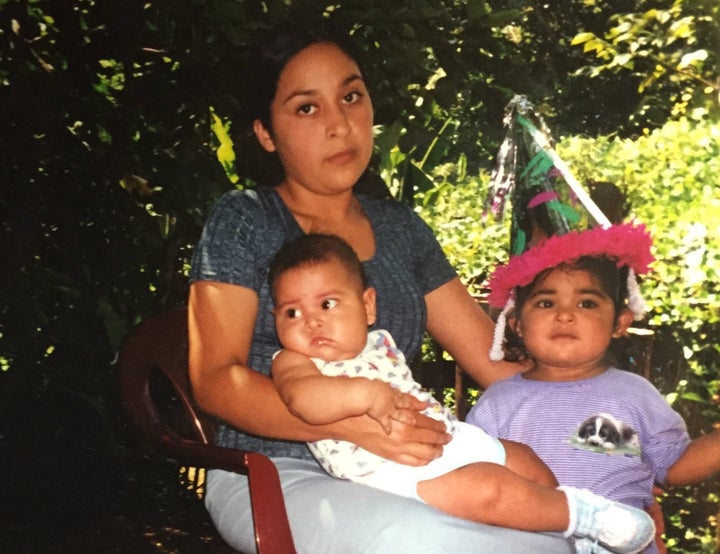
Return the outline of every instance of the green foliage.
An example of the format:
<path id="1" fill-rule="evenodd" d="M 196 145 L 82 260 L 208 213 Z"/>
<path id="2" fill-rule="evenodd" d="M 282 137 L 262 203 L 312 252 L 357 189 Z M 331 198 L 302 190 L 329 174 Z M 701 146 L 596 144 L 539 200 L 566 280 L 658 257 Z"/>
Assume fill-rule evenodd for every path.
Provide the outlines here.
<path id="1" fill-rule="evenodd" d="M 675 117 L 684 115 L 717 113 L 720 109 L 720 61 L 718 57 L 720 6 L 714 1 L 679 0 L 661 2 L 639 2 L 642 11 L 616 14 L 609 19 L 610 27 L 600 36 L 593 32 L 582 31 L 572 39 L 572 45 L 582 45 L 583 51 L 593 53 L 598 60 L 596 65 L 579 69 L 578 74 L 596 77 L 606 72 L 631 76 L 637 83 L 637 89 L 643 98 L 633 117 L 642 121 L 656 120 L 668 111 Z"/>
<path id="2" fill-rule="evenodd" d="M 473 293 L 479 296 L 482 292 L 482 284 L 494 267 L 499 263 L 507 259 L 507 238 L 509 234 L 506 222 L 496 222 L 491 215 L 484 215 L 484 202 L 488 191 L 489 174 L 486 172 L 474 177 L 458 175 L 454 164 L 446 164 L 434 169 L 433 174 L 437 184 L 430 191 L 416 193 L 417 211 L 433 228 L 439 241 L 452 265 L 456 268 L 462 280 L 470 286 Z"/>

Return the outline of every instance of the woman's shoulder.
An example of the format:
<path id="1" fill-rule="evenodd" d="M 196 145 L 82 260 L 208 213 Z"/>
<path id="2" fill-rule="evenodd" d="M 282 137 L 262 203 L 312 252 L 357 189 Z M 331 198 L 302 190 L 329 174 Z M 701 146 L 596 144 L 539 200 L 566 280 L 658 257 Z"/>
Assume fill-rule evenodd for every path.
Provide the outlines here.
<path id="1" fill-rule="evenodd" d="M 261 210 L 266 210 L 274 204 L 273 200 L 276 195 L 274 189 L 267 187 L 259 187 L 261 188 L 243 189 L 233 189 L 226 192 L 217 200 L 214 209 L 238 209 L 243 208 Z"/>
<path id="2" fill-rule="evenodd" d="M 282 215 L 274 189 L 268 188 L 258 188 L 254 189 L 235 189 L 225 192 L 216 202 L 211 211 L 209 221 L 232 221 L 234 225 L 275 225 Z"/>
<path id="3" fill-rule="evenodd" d="M 363 209 L 378 213 L 384 214 L 411 215 L 415 213 L 411 206 L 404 202 L 393 198 L 382 198 L 360 194 L 356 195 L 362 206 Z"/>
<path id="4" fill-rule="evenodd" d="M 386 226 L 395 232 L 402 231 L 411 231 L 419 225 L 424 225 L 424 222 L 411 206 L 404 202 L 390 198 L 380 198 L 357 195 L 363 209 L 372 223 L 376 226 L 382 228 Z"/>

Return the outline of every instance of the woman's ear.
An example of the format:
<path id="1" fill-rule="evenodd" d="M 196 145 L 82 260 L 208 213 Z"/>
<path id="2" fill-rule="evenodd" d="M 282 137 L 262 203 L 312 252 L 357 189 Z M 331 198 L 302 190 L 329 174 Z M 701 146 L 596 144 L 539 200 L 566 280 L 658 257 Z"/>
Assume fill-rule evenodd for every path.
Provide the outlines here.
<path id="1" fill-rule="evenodd" d="M 615 328 L 613 329 L 612 338 L 618 338 L 627 335 L 627 330 L 631 325 L 634 319 L 634 315 L 628 308 L 624 308 L 618 316 L 616 322 Z"/>
<path id="2" fill-rule="evenodd" d="M 374 324 L 376 320 L 376 291 L 374 287 L 369 287 L 365 289 L 363 295 L 363 299 L 365 307 L 367 318 L 367 324 L 370 325 Z"/>
<path id="3" fill-rule="evenodd" d="M 256 137 L 262 147 L 268 152 L 274 152 L 276 149 L 271 133 L 264 125 L 259 119 L 253 120 L 253 130 Z"/>

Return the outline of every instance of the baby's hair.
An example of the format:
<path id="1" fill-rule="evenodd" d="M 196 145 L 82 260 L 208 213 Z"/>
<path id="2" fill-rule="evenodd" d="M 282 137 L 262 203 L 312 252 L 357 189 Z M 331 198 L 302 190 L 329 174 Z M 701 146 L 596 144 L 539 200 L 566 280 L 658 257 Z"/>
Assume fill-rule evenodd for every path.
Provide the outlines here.
<path id="1" fill-rule="evenodd" d="M 274 300 L 276 283 L 280 276 L 289 270 L 305 266 L 310 266 L 331 261 L 339 261 L 349 274 L 356 277 L 363 290 L 368 287 L 368 280 L 362 265 L 356 253 L 348 243 L 336 235 L 319 234 L 315 233 L 303 235 L 283 245 L 270 264 L 268 277 L 271 293 Z"/>

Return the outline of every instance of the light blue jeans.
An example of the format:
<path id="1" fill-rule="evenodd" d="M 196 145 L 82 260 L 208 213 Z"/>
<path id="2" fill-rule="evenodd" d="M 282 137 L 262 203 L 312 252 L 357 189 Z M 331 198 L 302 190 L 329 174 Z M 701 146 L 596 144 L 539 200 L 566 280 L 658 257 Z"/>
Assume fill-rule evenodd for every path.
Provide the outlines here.
<path id="1" fill-rule="evenodd" d="M 479 524 L 455 518 L 418 501 L 328 476 L 315 462 L 286 458 L 274 458 L 281 480 L 294 543 L 299 554 L 446 554 L 450 552 L 468 553 L 525 554 L 569 554 L 575 551 L 569 542 L 556 534 L 529 533 Z M 213 469 L 207 476 L 206 506 L 221 536 L 234 548 L 246 553 L 256 553 L 247 480 L 244 475 Z"/>

